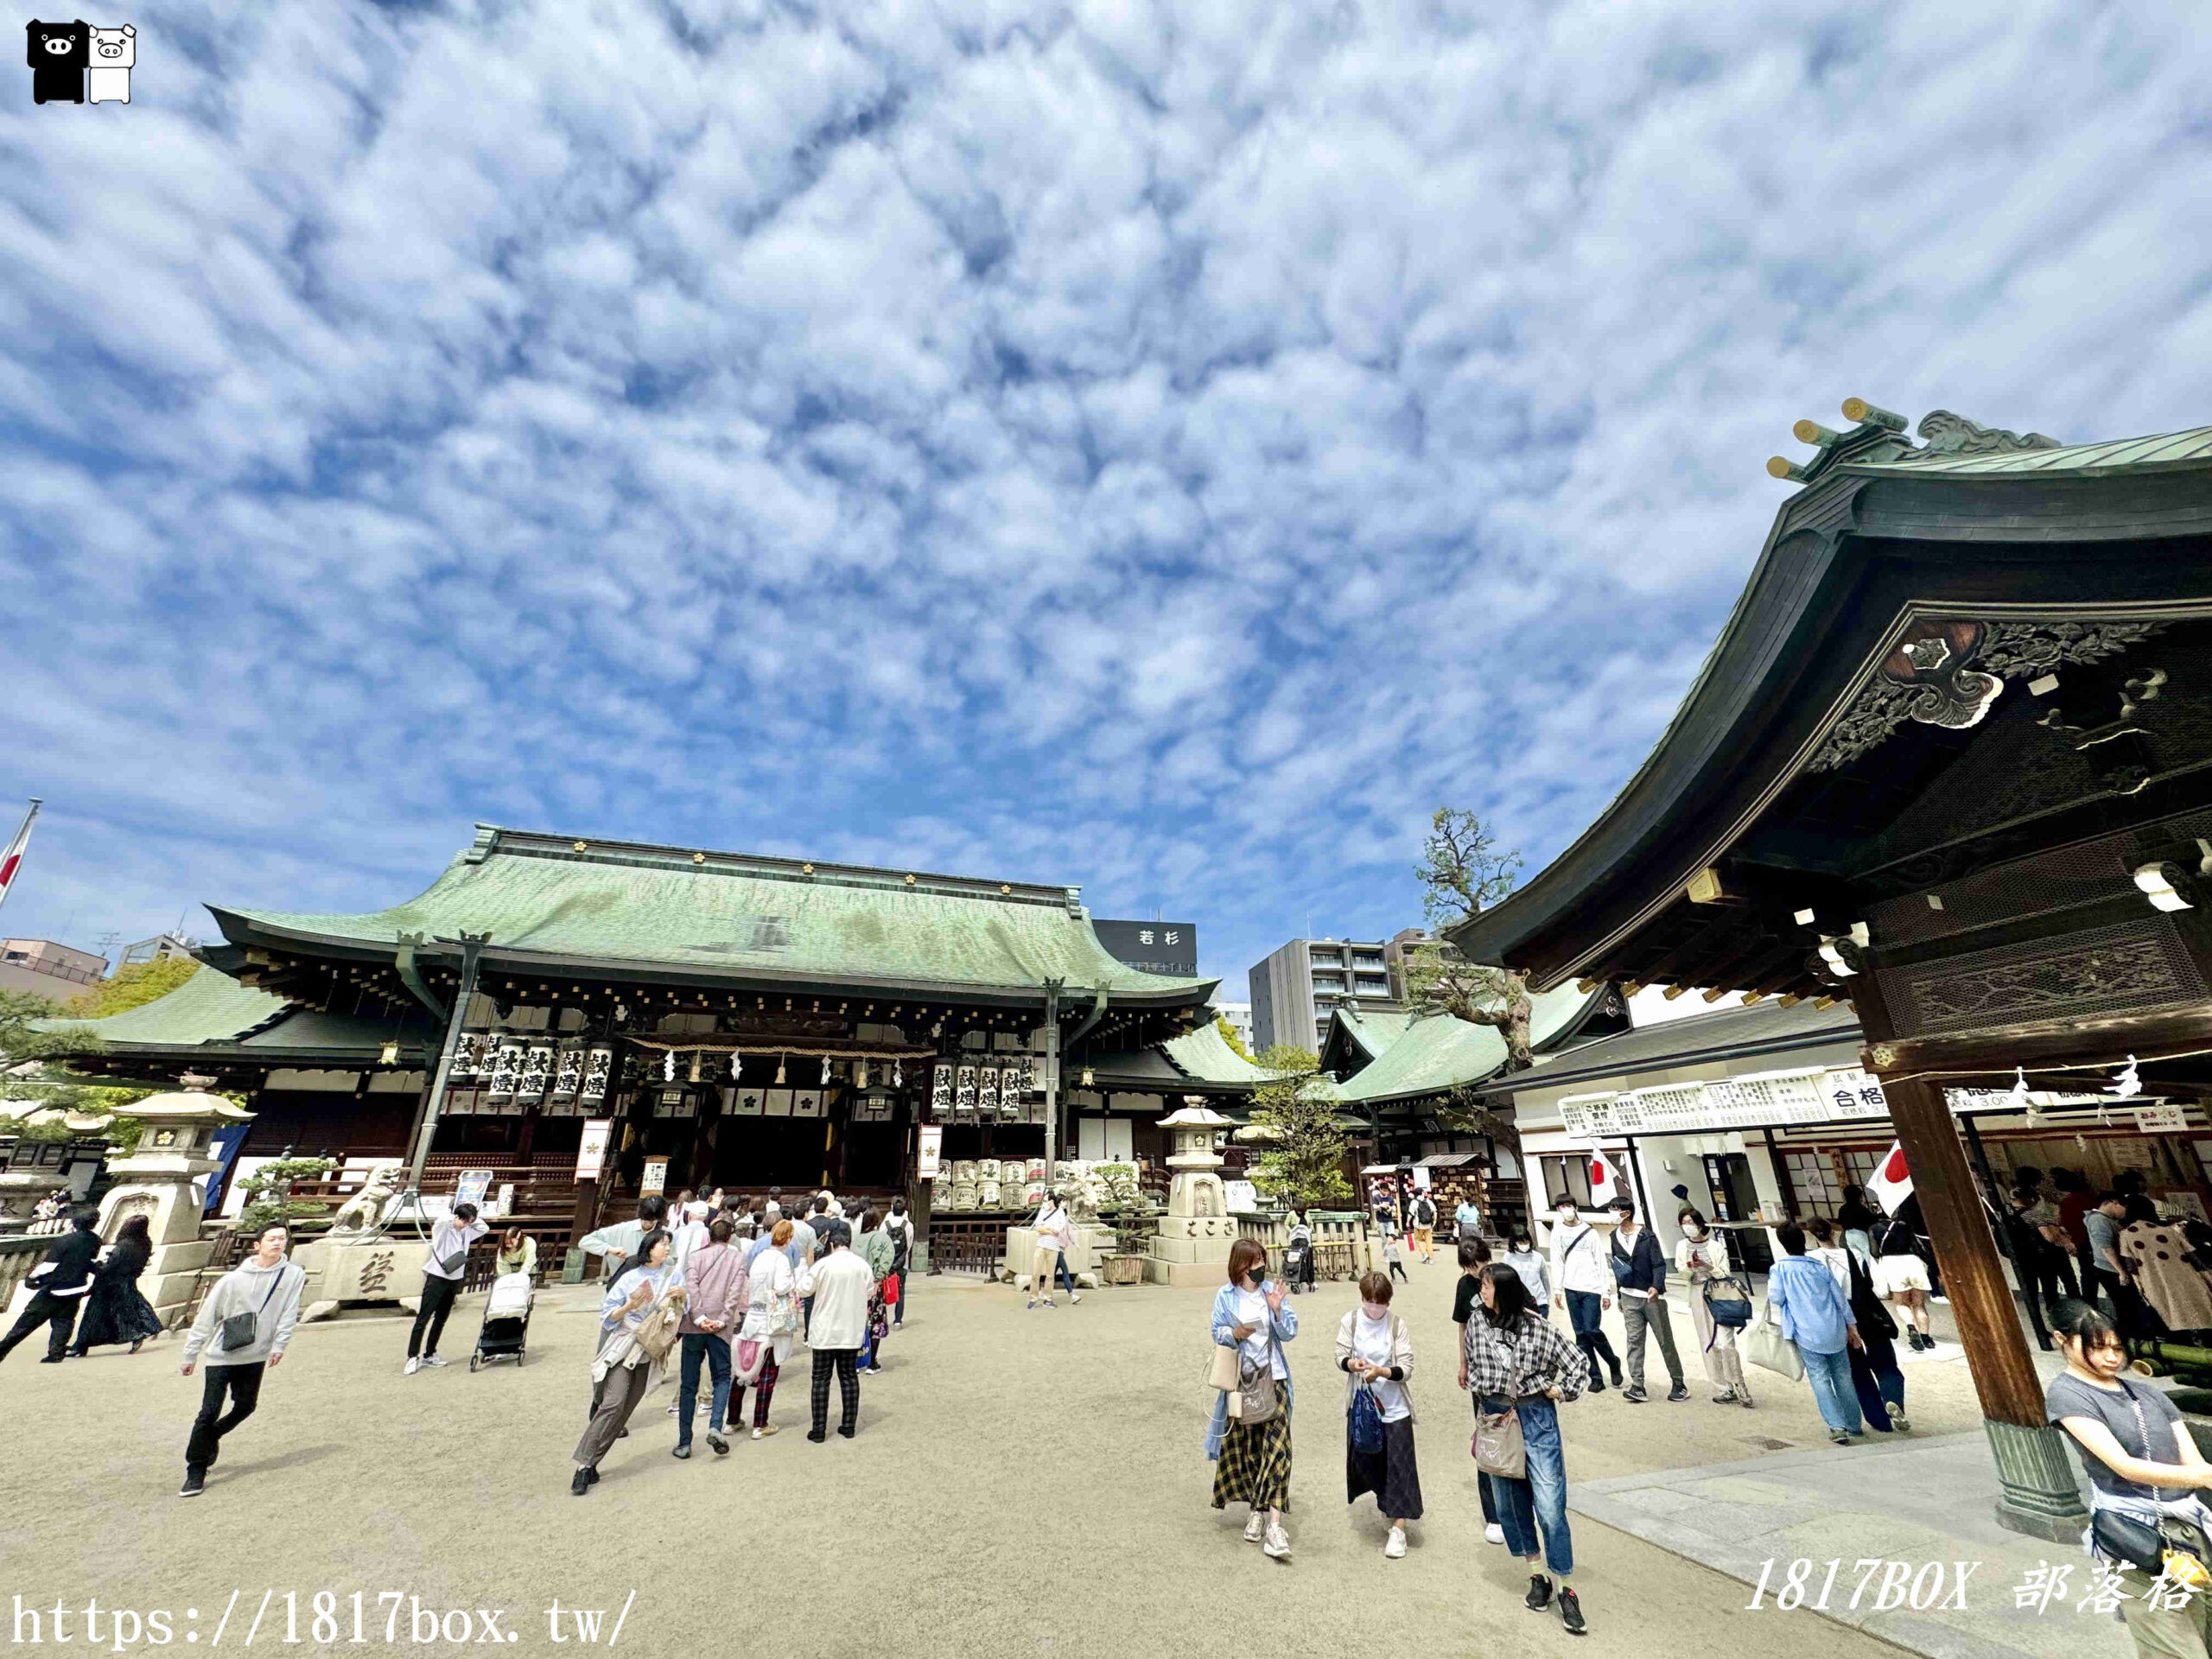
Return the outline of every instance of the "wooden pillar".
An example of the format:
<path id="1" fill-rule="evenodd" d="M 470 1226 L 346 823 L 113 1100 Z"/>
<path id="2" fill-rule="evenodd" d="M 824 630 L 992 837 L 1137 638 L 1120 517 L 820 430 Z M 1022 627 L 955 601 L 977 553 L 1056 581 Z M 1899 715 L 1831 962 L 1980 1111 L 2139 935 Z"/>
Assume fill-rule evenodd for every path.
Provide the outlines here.
<path id="1" fill-rule="evenodd" d="M 1903 1147 L 1985 1418 L 2001 1484 L 1996 1517 L 2006 1528 L 2054 1542 L 2075 1542 L 2088 1524 L 2063 1436 L 2045 1423 L 2042 1389 L 1965 1152 L 1940 1084 L 1918 1077 L 1882 1078 L 1893 1122 Z"/>

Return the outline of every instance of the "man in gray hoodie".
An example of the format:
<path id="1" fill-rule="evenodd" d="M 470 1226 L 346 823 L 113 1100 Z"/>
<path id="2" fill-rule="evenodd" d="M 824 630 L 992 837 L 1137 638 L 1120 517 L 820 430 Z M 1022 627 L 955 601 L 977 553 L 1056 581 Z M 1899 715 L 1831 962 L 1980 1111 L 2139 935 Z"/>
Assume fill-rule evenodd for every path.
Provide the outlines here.
<path id="1" fill-rule="evenodd" d="M 264 1370 L 279 1365 L 300 1313 L 305 1271 L 288 1260 L 289 1232 L 283 1222 L 270 1222 L 260 1230 L 253 1252 L 207 1294 L 185 1341 L 181 1373 L 189 1377 L 204 1357 L 207 1370 L 202 1402 L 188 1446 L 186 1475 L 181 1496 L 197 1496 L 203 1491 L 207 1470 L 216 1460 L 221 1438 L 254 1412 Z M 226 1325 L 238 1316 L 249 1316 L 226 1334 L 237 1345 L 225 1347 Z M 232 1409 L 221 1414 L 226 1391 Z"/>

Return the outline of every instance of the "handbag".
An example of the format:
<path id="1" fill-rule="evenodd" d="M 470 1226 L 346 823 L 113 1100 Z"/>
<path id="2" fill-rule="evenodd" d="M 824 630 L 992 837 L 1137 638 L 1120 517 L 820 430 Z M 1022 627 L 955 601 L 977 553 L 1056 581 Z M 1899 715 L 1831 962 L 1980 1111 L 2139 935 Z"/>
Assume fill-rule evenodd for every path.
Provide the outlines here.
<path id="1" fill-rule="evenodd" d="M 1275 1416 L 1281 1406 L 1272 1368 L 1279 1348 L 1279 1339 L 1274 1334 L 1271 1323 L 1267 1357 L 1247 1371 L 1239 1351 L 1239 1383 L 1234 1415 L 1247 1425 L 1266 1422 Z"/>
<path id="2" fill-rule="evenodd" d="M 1378 1405 L 1370 1387 L 1363 1382 L 1355 1389 L 1352 1402 L 1349 1408 L 1349 1436 L 1352 1450 L 1363 1455 L 1381 1452 L 1384 1445 L 1384 1432 Z"/>
<path id="3" fill-rule="evenodd" d="M 1754 1309 L 1749 1297 L 1748 1288 L 1732 1276 L 1726 1279 L 1710 1278 L 1704 1282 L 1703 1294 L 1707 1311 L 1717 1326 L 1739 1330 L 1751 1323 Z M 1715 1286 L 1722 1287 L 1730 1294 L 1718 1296 L 1714 1294 Z"/>
<path id="4" fill-rule="evenodd" d="M 671 1307 L 662 1306 L 654 1308 L 638 1326 L 634 1339 L 636 1346 L 652 1362 L 657 1364 L 664 1361 L 677 1344 L 680 1317 Z"/>
<path id="5" fill-rule="evenodd" d="M 733 1347 L 734 1377 L 741 1385 L 751 1386 L 764 1369 L 770 1345 L 766 1340 L 745 1338 L 738 1341 Z"/>
<path id="6" fill-rule="evenodd" d="M 1526 1445 L 1517 1411 L 1511 1407 L 1497 1414 L 1478 1414 L 1471 1452 L 1479 1471 L 1497 1478 L 1526 1479 Z"/>
<path id="7" fill-rule="evenodd" d="M 1748 1362 L 1796 1382 L 1804 1376 L 1803 1359 L 1795 1343 L 1783 1336 L 1770 1299 L 1761 1318 L 1750 1326 L 1741 1342 L 1744 1357 Z"/>
<path id="8" fill-rule="evenodd" d="M 232 1352 L 253 1345 L 257 1337 L 257 1313 L 252 1310 L 243 1310 L 226 1317 L 219 1329 L 217 1345 L 223 1352 Z M 283 1275 L 281 1267 L 265 1295 L 260 1311 L 264 1312 Z"/>

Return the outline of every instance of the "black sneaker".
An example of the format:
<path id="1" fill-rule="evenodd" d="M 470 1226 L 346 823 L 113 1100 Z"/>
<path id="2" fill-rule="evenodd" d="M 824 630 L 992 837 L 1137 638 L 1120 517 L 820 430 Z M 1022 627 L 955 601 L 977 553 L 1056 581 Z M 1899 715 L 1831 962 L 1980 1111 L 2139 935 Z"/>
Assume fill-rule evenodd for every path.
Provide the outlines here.
<path id="1" fill-rule="evenodd" d="M 1589 1392 L 1593 1394 L 1604 1392 L 1608 1385 L 1602 1377 L 1592 1377 L 1589 1386 Z"/>
<path id="2" fill-rule="evenodd" d="M 200 1495 L 205 1489 L 206 1475 L 204 1469 L 188 1465 L 179 1496 L 188 1497 Z"/>
<path id="3" fill-rule="evenodd" d="M 597 1484 L 601 1478 L 600 1473 L 595 1465 L 588 1468 L 583 1471 L 587 1478 L 587 1484 L 592 1485 Z"/>
<path id="4" fill-rule="evenodd" d="M 1562 1586 L 1558 1592 L 1556 1604 L 1563 1625 L 1568 1633 L 1579 1636 L 1586 1634 L 1586 1622 L 1580 1611 L 1577 1594 L 1572 1588 Z"/>
<path id="5" fill-rule="evenodd" d="M 1640 1385 L 1633 1385 L 1623 1390 L 1622 1398 L 1625 1403 L 1645 1403 L 1649 1397 L 1644 1389 Z"/>
<path id="6" fill-rule="evenodd" d="M 851 1426 L 841 1426 L 836 1432 L 842 1437 L 849 1440 L 855 1438 L 856 1432 L 855 1427 Z"/>
<path id="7" fill-rule="evenodd" d="M 1624 1374 L 1618 1365 L 1611 1367 L 1611 1383 L 1616 1389 L 1624 1386 Z"/>
<path id="8" fill-rule="evenodd" d="M 589 1469 L 578 1469 L 573 1474 L 570 1490 L 572 1496 L 583 1496 L 588 1494 L 591 1484 Z"/>
<path id="9" fill-rule="evenodd" d="M 1529 1590 L 1525 1598 L 1525 1605 L 1532 1611 L 1542 1611 L 1549 1605 L 1552 1595 L 1552 1584 L 1548 1577 L 1541 1573 L 1531 1574 Z"/>
<path id="10" fill-rule="evenodd" d="M 1669 1402 L 1679 1402 L 1686 1401 L 1689 1398 L 1689 1392 L 1684 1383 L 1678 1382 L 1673 1384 L 1667 1397 Z"/>
<path id="11" fill-rule="evenodd" d="M 818 1444 L 826 1443 L 826 1433 L 823 1431 L 810 1430 L 805 1437 L 810 1442 Z"/>
<path id="12" fill-rule="evenodd" d="M 709 1431 L 706 1435 L 707 1443 L 717 1457 L 728 1456 L 729 1449 L 728 1441 L 718 1433 Z"/>

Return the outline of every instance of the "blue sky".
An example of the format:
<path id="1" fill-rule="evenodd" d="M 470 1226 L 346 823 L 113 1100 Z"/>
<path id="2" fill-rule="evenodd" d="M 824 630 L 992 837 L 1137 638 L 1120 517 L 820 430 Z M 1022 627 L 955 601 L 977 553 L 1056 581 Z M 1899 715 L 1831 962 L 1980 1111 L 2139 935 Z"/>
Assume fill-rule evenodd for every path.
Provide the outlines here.
<path id="1" fill-rule="evenodd" d="M 1419 918 L 1410 864 L 1436 804 L 1475 806 L 1539 866 L 1611 797 L 1662 729 L 1746 573 L 1783 490 L 1761 471 L 1801 415 L 1837 425 L 1844 396 L 2086 441 L 2203 424 L 2212 311 L 2205 258 L 2212 36 L 2185 5 L 1916 0 L 1847 15 L 1827 4 L 1376 3 L 659 4 L 133 5 L 139 42 L 130 105 L 33 107 L 25 67 L 0 105 L 0 556 L 10 598 L 0 813 L 32 793 L 49 803 L 4 931 L 136 937 L 207 899 L 304 908 L 380 906 L 426 886 L 474 822 L 1082 884 L 1096 913 L 1196 919 L 1208 970 L 1230 976 L 1299 931 L 1382 934 Z"/>

